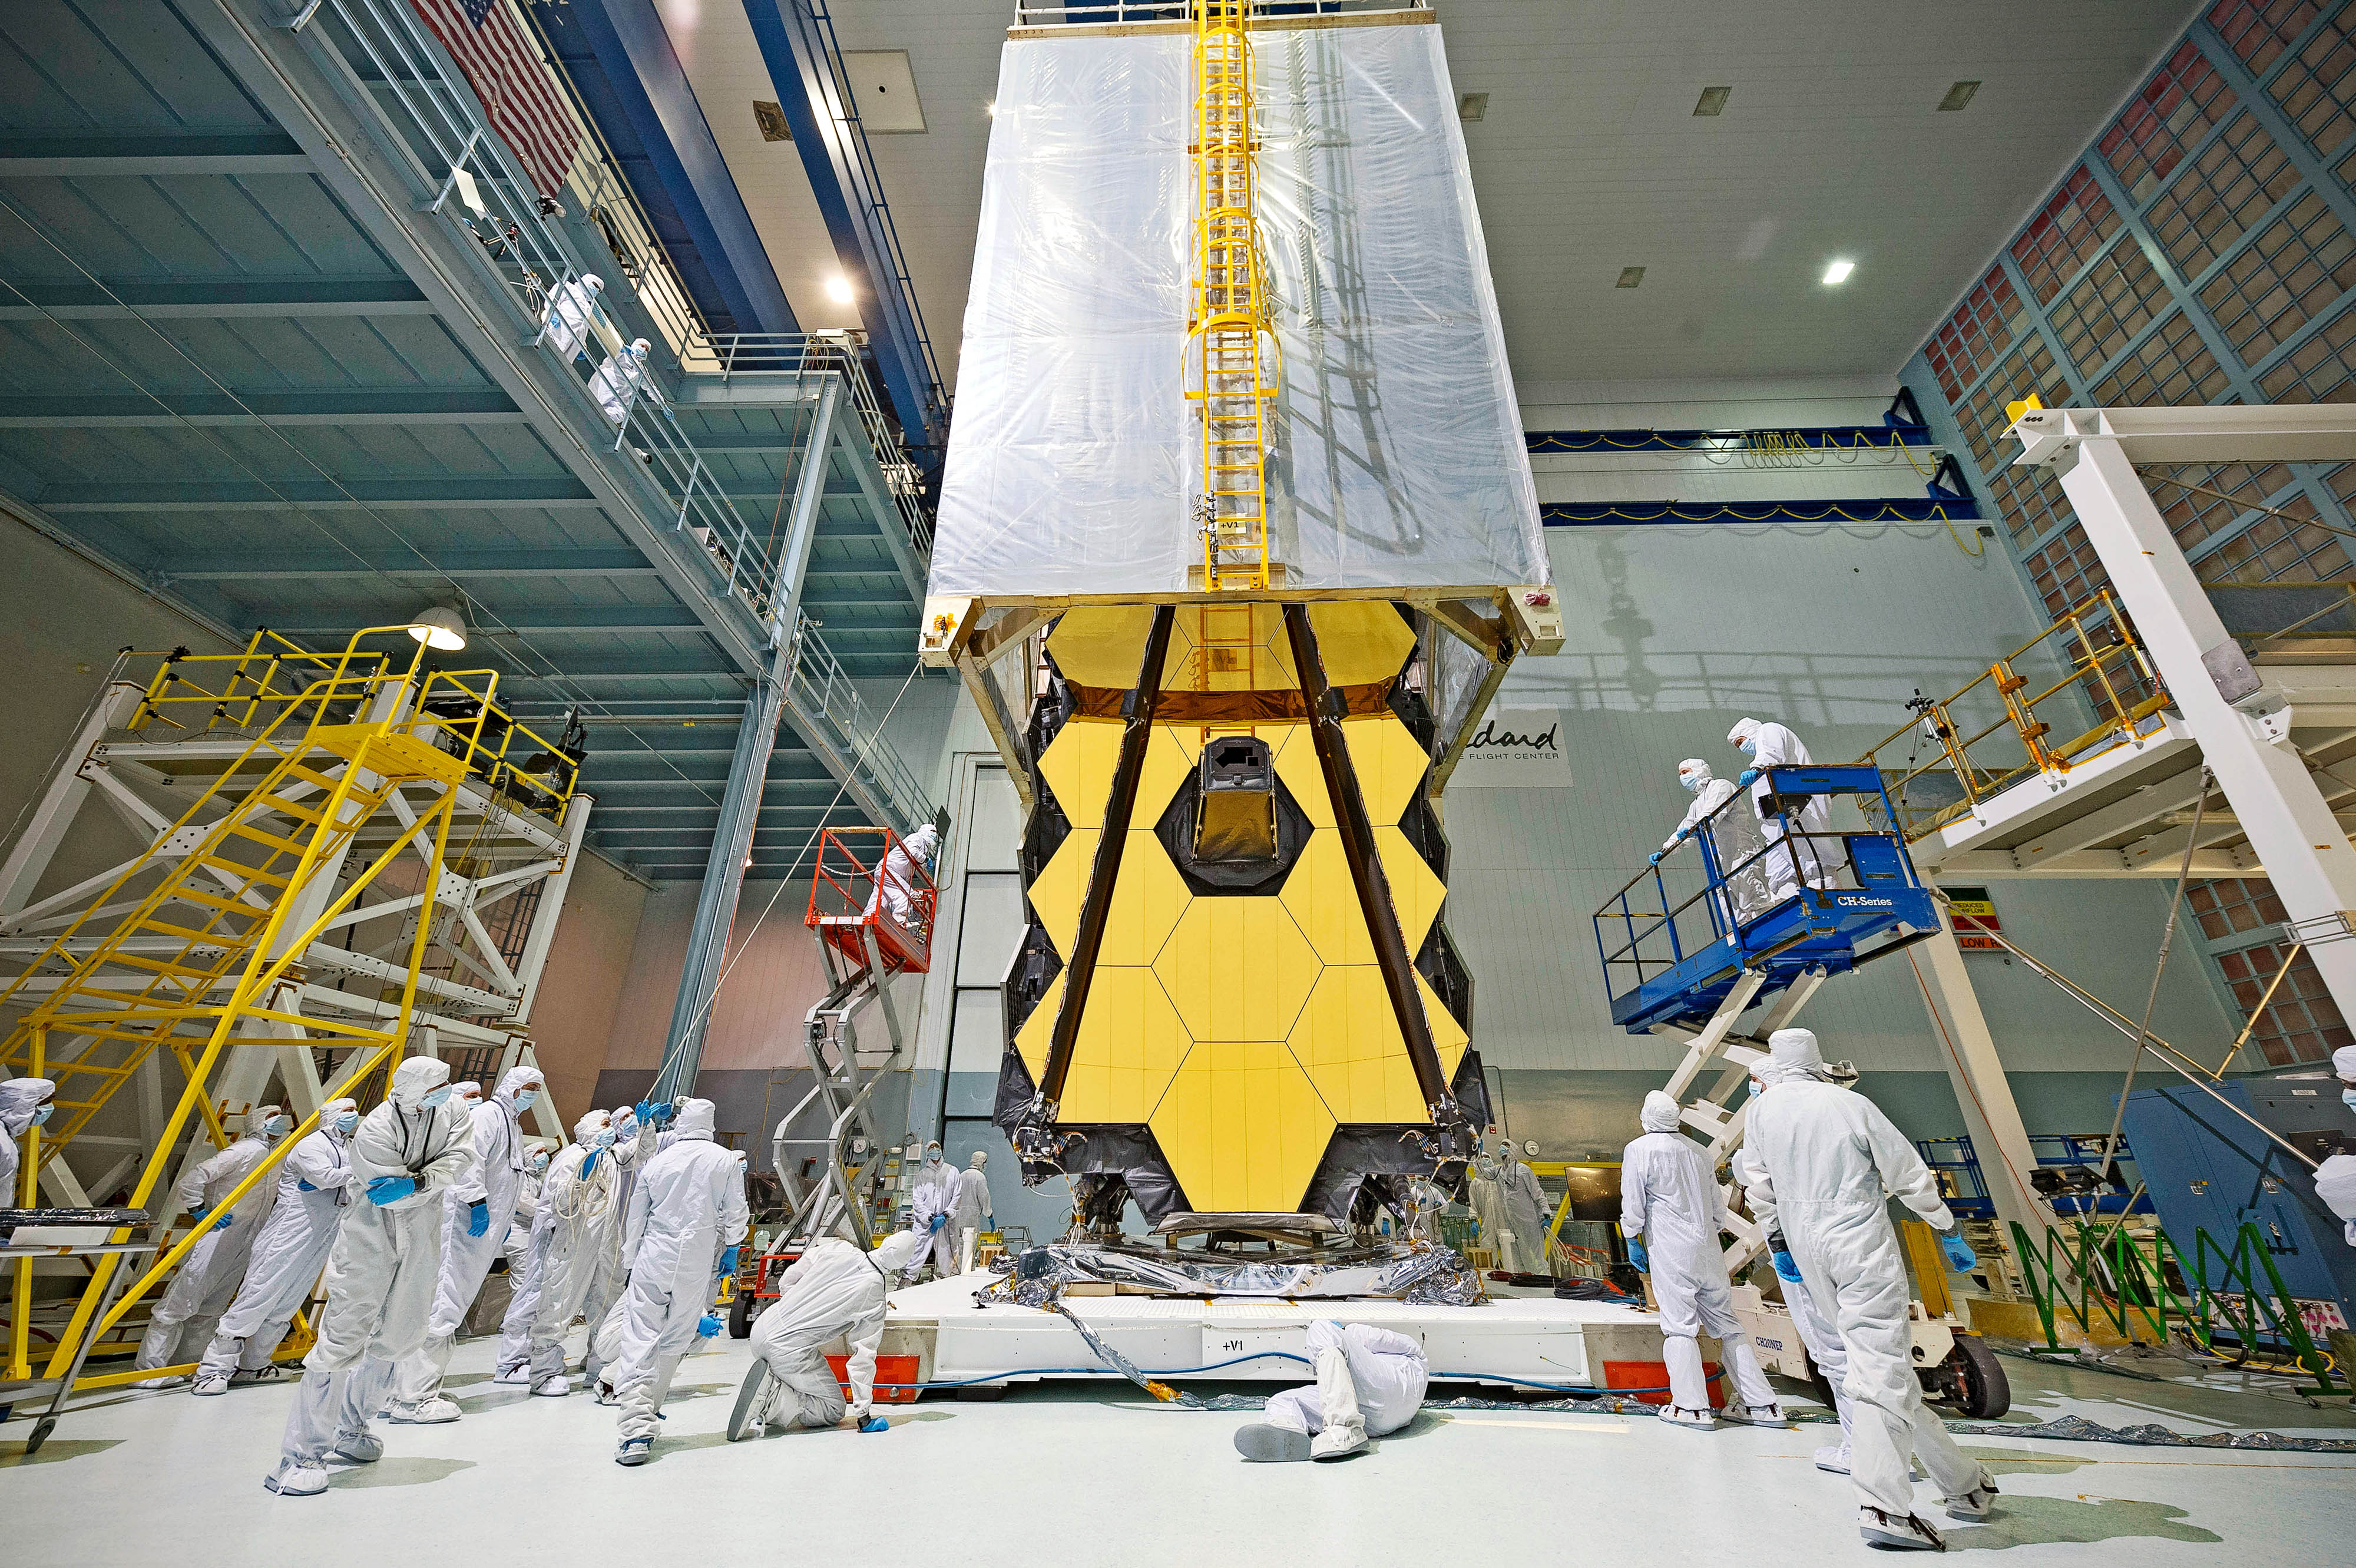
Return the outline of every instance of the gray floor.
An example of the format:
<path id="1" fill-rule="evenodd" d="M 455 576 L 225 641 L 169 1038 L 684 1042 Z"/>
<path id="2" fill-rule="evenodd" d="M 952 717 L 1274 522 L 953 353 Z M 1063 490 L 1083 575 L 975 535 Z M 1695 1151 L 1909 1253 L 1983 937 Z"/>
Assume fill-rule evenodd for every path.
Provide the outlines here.
<path id="1" fill-rule="evenodd" d="M 992 1404 L 925 1402 L 880 1435 L 800 1432 L 731 1446 L 721 1434 L 748 1353 L 726 1338 L 683 1365 L 654 1464 L 631 1471 L 613 1466 L 614 1416 L 584 1397 L 541 1401 L 487 1382 L 491 1341 L 460 1346 L 452 1379 L 466 1418 L 445 1427 L 383 1427 L 384 1460 L 339 1473 L 326 1497 L 282 1500 L 262 1489 L 289 1401 L 284 1383 L 200 1401 L 183 1392 L 115 1395 L 71 1412 L 36 1460 L 22 1457 L 23 1422 L 0 1426 L 0 1557 L 13 1564 L 154 1564 L 213 1555 L 242 1564 L 483 1563 L 498 1552 L 537 1563 L 919 1560 L 961 1563 L 1396 1563 L 1421 1559 L 1518 1563 L 1732 1560 L 1765 1565 L 1864 1560 L 1848 1484 L 1808 1462 L 1829 1426 L 1693 1434 L 1651 1422 L 1521 1411 L 1430 1412 L 1368 1456 L 1337 1466 L 1241 1465 L 1229 1444 L 1244 1415 L 1190 1412 L 1155 1404 L 1124 1386 L 1034 1388 Z M 2008 1552 L 2016 1563 L 2356 1563 L 2356 1455 L 2204 1451 L 1973 1437 L 1962 1441 L 1999 1474 L 2003 1509 L 1987 1526 L 1953 1529 L 1952 1549 Z M 2319 1412 L 2295 1398 L 2241 1391 L 2230 1375 L 2199 1388 L 2012 1361 L 2018 1421 L 2074 1412 L 2112 1426 L 2154 1420 L 2190 1433 L 2234 1426 L 2356 1437 L 2345 1400 Z"/>

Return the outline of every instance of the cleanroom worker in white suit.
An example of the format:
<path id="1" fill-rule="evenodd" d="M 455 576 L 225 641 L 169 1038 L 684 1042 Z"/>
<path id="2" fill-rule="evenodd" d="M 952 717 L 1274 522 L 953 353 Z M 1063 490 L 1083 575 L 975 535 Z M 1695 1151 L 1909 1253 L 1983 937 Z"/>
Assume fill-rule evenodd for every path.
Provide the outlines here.
<path id="1" fill-rule="evenodd" d="M 254 1241 L 272 1214 L 278 1187 L 274 1180 L 257 1184 L 226 1213 L 218 1208 L 223 1199 L 268 1157 L 273 1146 L 293 1127 L 293 1121 L 275 1103 L 255 1106 L 245 1118 L 242 1133 L 226 1148 L 187 1172 L 173 1190 L 175 1202 L 198 1225 L 211 1221 L 211 1228 L 187 1255 L 166 1294 L 155 1307 L 134 1364 L 138 1370 L 175 1365 L 183 1350 L 195 1360 L 209 1344 L 244 1279 Z M 141 1382 L 141 1388 L 160 1388 L 178 1380 L 167 1377 Z"/>
<path id="2" fill-rule="evenodd" d="M 1904 1549 L 1944 1550 L 1935 1529 L 1912 1513 L 1909 1452 L 1919 1458 L 1953 1519 L 1987 1519 L 1997 1488 L 1986 1467 L 1962 1455 L 1941 1420 L 1925 1411 L 1911 1359 L 1910 1295 L 1903 1259 L 1886 1204 L 1894 1196 L 1938 1231 L 1948 1267 L 1964 1271 L 1977 1262 L 1916 1150 L 1871 1101 L 1823 1079 L 1824 1064 L 1812 1031 L 1784 1028 L 1770 1036 L 1770 1058 L 1752 1067 L 1762 1091 L 1748 1104 L 1746 1137 L 1762 1178 L 1748 1191 L 1754 1219 L 1768 1234 L 1778 1275 L 1813 1293 L 1817 1308 L 1833 1320 L 1849 1357 L 1844 1389 L 1851 1405 L 1851 1476 L 1858 1495 L 1860 1532 L 1869 1544 Z"/>
<path id="3" fill-rule="evenodd" d="M 972 1272 L 978 1235 L 991 1227 L 994 1215 L 991 1192 L 985 1172 L 987 1151 L 977 1151 L 970 1156 L 969 1168 L 958 1174 L 951 1224 L 957 1237 L 956 1245 L 958 1274 Z"/>
<path id="4" fill-rule="evenodd" d="M 573 1390 L 565 1371 L 564 1337 L 611 1253 L 618 1253 L 621 1226 L 620 1170 L 611 1153 L 615 1139 L 611 1112 L 593 1109 L 575 1122 L 573 1141 L 553 1158 L 541 1187 L 539 1211 L 535 1218 L 538 1290 L 527 1334 L 527 1360 L 533 1394 L 560 1398 Z M 597 1323 L 589 1326 L 593 1338 Z"/>
<path id="5" fill-rule="evenodd" d="M 369 1430 L 369 1420 L 389 1391 L 397 1362 L 422 1345 L 440 1270 L 442 1194 L 473 1165 L 472 1119 L 452 1100 L 446 1064 L 427 1056 L 404 1059 L 394 1072 L 388 1098 L 361 1120 L 351 1143 L 352 1183 L 365 1200 L 349 1208 L 327 1262 L 327 1299 L 284 1432 L 281 1461 L 263 1484 L 282 1496 L 312 1496 L 327 1488 L 326 1464 L 331 1455 L 356 1463 L 375 1463 L 382 1444 Z"/>
<path id="6" fill-rule="evenodd" d="M 751 1218 L 743 1169 L 732 1151 L 713 1141 L 716 1111 L 710 1101 L 691 1098 L 679 1101 L 673 1126 L 679 1141 L 655 1155 L 637 1175 L 626 1219 L 624 1251 L 629 1273 L 621 1348 L 609 1374 L 620 1404 L 617 1463 L 635 1466 L 648 1459 L 662 1402 L 679 1361 L 700 1333 L 715 1334 L 721 1325 L 708 1311 L 719 1279 L 732 1273 Z"/>
<path id="7" fill-rule="evenodd" d="M 1406 1336 L 1369 1325 L 1321 1320 L 1309 1326 L 1305 1347 L 1318 1376 L 1315 1384 L 1282 1391 L 1267 1400 L 1264 1422 L 1243 1426 L 1234 1438 L 1237 1449 L 1248 1461 L 1337 1460 L 1365 1450 L 1368 1440 L 1404 1428 L 1419 1412 L 1430 1380 L 1429 1360 L 1420 1344 Z"/>
<path id="8" fill-rule="evenodd" d="M 755 1321 L 751 1337 L 755 1359 L 739 1394 L 726 1434 L 732 1442 L 758 1435 L 769 1425 L 816 1427 L 846 1424 L 863 1432 L 884 1432 L 889 1424 L 873 1412 L 876 1354 L 885 1320 L 887 1294 L 893 1280 L 911 1260 L 921 1256 L 929 1238 L 919 1230 L 893 1232 L 871 1252 L 835 1236 L 813 1240 L 779 1283 L 779 1296 Z M 852 1391 L 848 1402 L 822 1348 L 839 1337 L 849 1343 L 845 1376 Z"/>
<path id="9" fill-rule="evenodd" d="M 1768 852 L 1761 862 L 1768 882 L 1767 901 L 1769 908 L 1797 892 L 1802 882 L 1814 888 L 1828 887 L 1846 857 L 1838 840 L 1830 836 L 1829 805 L 1824 796 L 1810 796 L 1795 813 L 1797 832 L 1807 836 L 1786 844 L 1785 816 L 1766 811 L 1772 783 L 1767 772 L 1770 768 L 1809 765 L 1814 759 L 1796 734 L 1783 724 L 1744 717 L 1730 729 L 1728 738 L 1749 760 L 1736 785 L 1751 792 Z"/>
<path id="10" fill-rule="evenodd" d="M 1676 828 L 1647 862 L 1655 865 L 1680 843 L 1698 832 L 1706 832 L 1730 899 L 1720 901 L 1720 916 L 1730 924 L 1749 919 L 1769 906 L 1762 824 L 1755 809 L 1719 810 L 1738 793 L 1734 781 L 1716 778 L 1706 760 L 1689 757 L 1679 764 L 1678 781 L 1695 798 Z"/>
<path id="11" fill-rule="evenodd" d="M 1651 1276 L 1660 1312 L 1671 1393 L 1661 1420 L 1708 1431 L 1715 1426 L 1697 1335 L 1705 1330 L 1720 1341 L 1721 1357 L 1734 1384 L 1724 1418 L 1745 1424 L 1784 1427 L 1788 1422 L 1734 1312 L 1719 1235 L 1728 1220 L 1721 1192 L 1695 1142 L 1679 1132 L 1679 1103 L 1664 1091 L 1649 1091 L 1639 1112 L 1644 1133 L 1625 1147 L 1622 1167 L 1622 1218 L 1632 1263 Z"/>
<path id="12" fill-rule="evenodd" d="M 44 1079 L 21 1078 L 0 1081 L 0 1207 L 16 1207 L 21 1197 L 21 1156 L 16 1143 L 32 1126 L 47 1123 L 54 1109 L 50 1101 L 55 1090 L 54 1081 Z"/>
<path id="13" fill-rule="evenodd" d="M 543 1077 L 536 1068 L 519 1066 L 505 1074 L 496 1091 L 472 1107 L 470 1122 L 476 1165 L 444 1194 L 442 1251 L 439 1281 L 423 1345 L 398 1367 L 391 1418 L 399 1423 L 435 1423 L 459 1420 L 461 1410 L 439 1391 L 458 1330 L 504 1244 L 529 1156 L 519 1119 L 543 1090 Z"/>
<path id="14" fill-rule="evenodd" d="M 895 843 L 887 854 L 864 913 L 873 916 L 881 902 L 896 923 L 905 928 L 911 926 L 915 897 L 918 889 L 918 876 L 929 865 L 939 834 L 930 822 L 919 826 L 905 841 Z"/>
<path id="15" fill-rule="evenodd" d="M 1851 1472 L 1851 1450 L 1848 1437 L 1852 1405 L 1843 1390 L 1847 1368 L 1847 1349 L 1836 1325 L 1820 1310 L 1811 1292 L 1786 1282 L 1783 1297 L 1809 1356 L 1832 1390 L 1835 1408 L 1842 1431 L 1842 1442 L 1815 1448 L 1812 1459 L 1818 1469 L 1845 1476 Z M 1737 1150 L 1731 1163 L 1736 1182 L 1748 1190 L 1764 1179 L 1755 1154 L 1746 1145 Z"/>
<path id="16" fill-rule="evenodd" d="M 271 1360 L 291 1321 L 318 1279 L 347 1208 L 356 1200 L 348 1144 L 360 1121 L 355 1101 L 347 1098 L 329 1101 L 319 1111 L 316 1129 L 295 1144 L 279 1168 L 274 1208 L 254 1244 L 244 1280 L 204 1353 L 193 1392 L 219 1396 L 234 1382 L 276 1374 Z"/>

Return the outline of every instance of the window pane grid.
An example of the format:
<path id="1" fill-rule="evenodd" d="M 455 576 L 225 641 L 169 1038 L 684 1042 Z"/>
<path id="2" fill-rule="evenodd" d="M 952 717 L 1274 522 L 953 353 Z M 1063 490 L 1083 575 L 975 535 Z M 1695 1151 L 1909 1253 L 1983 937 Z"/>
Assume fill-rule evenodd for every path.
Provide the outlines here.
<path id="1" fill-rule="evenodd" d="M 2075 605 L 2109 585 L 2109 579 L 2082 527 L 2073 520 L 2065 531 L 2029 558 L 2027 564 L 2034 585 L 2050 616 L 2057 619 Z"/>
<path id="2" fill-rule="evenodd" d="M 2008 464 L 2014 453 L 2000 451 L 2008 424 L 2006 404 L 2037 392 L 2048 406 L 2065 406 L 2073 400 L 2067 382 L 2056 373 L 2053 357 L 2041 338 L 2033 338 L 2027 346 L 2009 356 L 1954 413 L 1960 429 L 1983 476 L 1992 476 Z"/>
<path id="3" fill-rule="evenodd" d="M 2350 0 L 2266 85 L 2266 91 L 2276 101 L 2319 153 L 2329 156 L 2356 128 L 2356 39 L 2350 33 L 2356 26 L 2356 0 Z"/>
<path id="4" fill-rule="evenodd" d="M 2044 468 L 1999 467 L 1987 481 L 1990 499 L 2006 520 L 2017 548 L 2027 546 L 2055 527 L 2072 521 L 2074 517 L 2058 481 Z"/>
<path id="5" fill-rule="evenodd" d="M 2356 1042 L 2308 953 L 2301 950 L 2250 1033 L 2249 1045 L 2271 1066 L 2286 1066 L 2326 1060 L 2336 1048 Z M 2244 1020 L 2250 1018 L 2291 950 L 2286 943 L 2264 943 L 2216 957 Z"/>
<path id="6" fill-rule="evenodd" d="M 2184 158 L 2187 150 L 2234 104 L 2231 91 L 2193 43 L 2186 42 L 2145 87 L 2098 144 L 2100 153 L 2137 203 L 2146 202 Z"/>
<path id="7" fill-rule="evenodd" d="M 2244 364 L 2264 360 L 2356 283 L 2356 244 L 2321 196 L 2310 189 L 2279 220 L 2256 237 L 2201 290 L 2201 299 Z"/>
<path id="8" fill-rule="evenodd" d="M 2281 516 L 2261 515 L 2254 523 L 2193 564 L 2201 578 L 2211 581 L 2322 581 L 2340 577 L 2348 572 L 2349 561 L 2338 536 L 2316 523 L 2292 521 Z M 2308 520 L 2316 516 L 2315 504 L 2302 492 L 2285 500 L 2279 510 Z"/>
<path id="9" fill-rule="evenodd" d="M 2013 243 L 2010 252 L 2039 303 L 2047 305 L 2091 258 L 2099 253 L 2119 228 L 2122 220 L 2083 164 L 2064 181 L 2061 189 Z"/>
<path id="10" fill-rule="evenodd" d="M 2193 910 L 2206 937 L 2214 942 L 2268 925 L 2281 925 L 2287 918 L 2266 878 L 2224 879 L 2189 885 L 2186 891 L 2186 904 Z"/>
<path id="11" fill-rule="evenodd" d="M 2356 401 L 2356 308 L 2342 307 L 2335 317 L 2261 372 L 2257 381 L 2266 401 L 2281 403 L 2340 403 Z"/>
<path id="12" fill-rule="evenodd" d="M 2020 333 L 2019 319 L 2024 314 L 2008 277 L 2000 266 L 1991 270 L 1934 338 L 1925 352 L 1951 405 L 1960 400 L 1963 393 Z"/>
<path id="13" fill-rule="evenodd" d="M 2298 185 L 2298 171 L 2253 115 L 2245 112 L 2236 116 L 2150 207 L 2148 220 L 2153 233 L 2185 278 L 2199 278 L 2248 230 Z"/>
<path id="14" fill-rule="evenodd" d="M 2254 74 L 2261 76 L 2321 14 L 2322 6 L 2315 0 L 2223 0 L 2210 12 L 2208 20 Z"/>
<path id="15" fill-rule="evenodd" d="M 2286 465 L 2276 463 L 2254 467 L 2243 463 L 2213 467 L 2190 466 L 2155 468 L 2149 472 L 2153 481 L 2173 478 L 2233 497 L 2229 500 L 2156 481 L 2150 486 L 2154 499 L 2176 542 L 2189 553 L 2207 540 L 2233 530 L 2252 508 L 2267 503 L 2270 497 L 2292 485 L 2295 478 Z"/>
<path id="16" fill-rule="evenodd" d="M 2213 403 L 2230 388 L 2228 379 L 2184 312 L 2178 310 L 2131 350 L 2104 381 L 2091 389 L 2092 403 L 2098 407 L 2195 405 Z"/>
<path id="17" fill-rule="evenodd" d="M 2066 358 L 2085 377 L 2095 375 L 2126 348 L 2129 341 L 2170 305 L 2168 285 L 2131 235 L 2127 236 L 2098 258 L 2081 281 L 2052 309 L 2049 317 Z"/>

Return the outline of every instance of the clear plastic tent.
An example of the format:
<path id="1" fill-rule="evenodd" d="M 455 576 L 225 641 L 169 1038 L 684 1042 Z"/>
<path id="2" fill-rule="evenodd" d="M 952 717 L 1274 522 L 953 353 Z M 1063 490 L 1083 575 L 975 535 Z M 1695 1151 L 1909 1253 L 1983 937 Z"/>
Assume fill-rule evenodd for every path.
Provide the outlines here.
<path id="1" fill-rule="evenodd" d="M 1260 112 L 1259 224 L 1280 358 L 1280 395 L 1270 402 L 1269 512 L 1274 553 L 1297 587 L 1372 589 L 1539 583 L 1549 572 L 1452 88 L 1436 25 L 1258 30 L 1254 36 Z M 1197 416 L 1183 396 L 1193 252 L 1190 38 L 1162 36 L 1026 38 L 1004 46 L 930 587 L 940 596 L 1151 595 L 1183 590 L 1202 553 L 1192 519 L 1200 487 Z"/>

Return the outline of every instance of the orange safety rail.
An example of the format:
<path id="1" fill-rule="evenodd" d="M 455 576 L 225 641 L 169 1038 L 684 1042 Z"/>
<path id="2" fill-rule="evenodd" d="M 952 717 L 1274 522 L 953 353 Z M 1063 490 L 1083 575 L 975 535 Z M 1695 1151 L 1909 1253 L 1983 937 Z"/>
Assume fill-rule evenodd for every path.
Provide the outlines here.
<path id="1" fill-rule="evenodd" d="M 887 827 L 824 828 L 819 835 L 806 925 L 853 971 L 868 965 L 866 938 L 871 932 L 887 974 L 927 972 L 937 892 L 926 870 L 912 857 L 903 857 L 904 873 L 894 873 L 884 886 L 885 868 L 902 841 Z M 905 895 L 905 920 L 896 912 L 892 892 Z"/>

